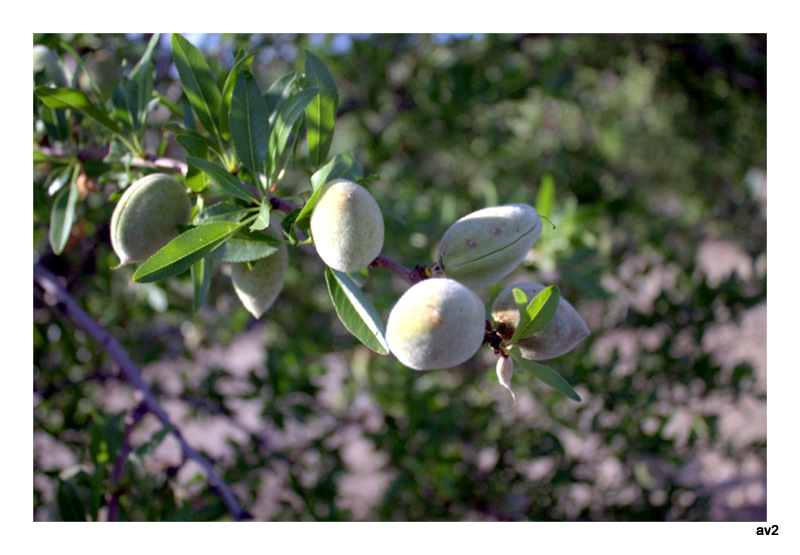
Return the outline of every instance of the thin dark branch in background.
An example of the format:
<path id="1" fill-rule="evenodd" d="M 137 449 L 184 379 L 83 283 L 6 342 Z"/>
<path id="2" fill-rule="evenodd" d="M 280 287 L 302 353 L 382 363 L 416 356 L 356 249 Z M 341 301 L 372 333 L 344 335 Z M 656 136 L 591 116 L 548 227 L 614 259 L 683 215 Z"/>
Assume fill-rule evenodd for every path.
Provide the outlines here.
<path id="1" fill-rule="evenodd" d="M 123 436 L 123 440 L 119 454 L 112 470 L 112 492 L 109 497 L 108 504 L 108 520 L 112 522 L 118 521 L 119 513 L 119 500 L 121 493 L 119 486 L 128 458 L 132 450 L 132 446 L 130 442 L 130 436 L 148 410 L 145 403 L 141 401 L 134 409 L 132 413 L 126 416 L 125 423 L 126 425 Z"/>
<path id="2" fill-rule="evenodd" d="M 96 341 L 114 360 L 118 365 L 122 375 L 139 393 L 146 408 L 165 426 L 171 427 L 171 432 L 180 444 L 184 458 L 193 460 L 203 469 L 208 478 L 209 485 L 220 496 L 230 512 L 237 521 L 250 517 L 241 507 L 235 495 L 225 481 L 216 473 L 211 462 L 188 444 L 158 402 L 149 386 L 145 383 L 137 366 L 114 337 L 93 318 L 81 308 L 68 292 L 59 284 L 57 276 L 39 264 L 34 264 L 34 279 L 45 292 L 54 296 L 63 312 L 72 319 L 74 323 Z"/>

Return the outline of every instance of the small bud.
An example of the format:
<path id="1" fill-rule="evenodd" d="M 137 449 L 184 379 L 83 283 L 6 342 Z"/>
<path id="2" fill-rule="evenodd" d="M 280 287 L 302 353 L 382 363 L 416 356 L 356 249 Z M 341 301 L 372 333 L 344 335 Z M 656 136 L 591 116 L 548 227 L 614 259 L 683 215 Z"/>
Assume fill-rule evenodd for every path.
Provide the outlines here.
<path id="1" fill-rule="evenodd" d="M 510 386 L 511 378 L 513 374 L 513 360 L 509 357 L 500 356 L 497 361 L 496 370 L 499 381 L 511 394 L 513 402 L 513 406 L 516 407 L 516 402 L 515 395 Z"/>

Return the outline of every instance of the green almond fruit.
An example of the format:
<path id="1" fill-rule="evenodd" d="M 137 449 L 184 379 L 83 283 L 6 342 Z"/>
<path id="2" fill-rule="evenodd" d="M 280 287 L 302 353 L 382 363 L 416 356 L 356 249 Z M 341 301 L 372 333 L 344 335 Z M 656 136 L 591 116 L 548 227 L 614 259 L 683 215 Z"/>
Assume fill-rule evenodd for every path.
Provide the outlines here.
<path id="1" fill-rule="evenodd" d="M 113 249 L 120 259 L 120 266 L 130 263 L 144 261 L 179 234 L 178 226 L 189 222 L 191 210 L 191 202 L 185 187 L 172 177 L 165 174 L 150 174 L 138 180 L 129 186 L 116 205 L 111 221 L 111 240 Z"/>
<path id="2" fill-rule="evenodd" d="M 343 272 L 352 272 L 364 269 L 380 254 L 384 243 L 384 221 L 378 204 L 366 189 L 355 182 L 340 178 L 328 184 L 315 206 L 310 219 L 310 230 L 317 252 L 328 267 Z"/>
<path id="3" fill-rule="evenodd" d="M 555 358 L 567 353 L 590 335 L 590 331 L 583 319 L 567 300 L 561 297 L 555 315 L 548 325 L 532 336 L 519 340 L 517 344 L 523 357 L 530 360 L 545 360 Z M 525 293 L 529 301 L 545 289 L 545 285 L 530 282 L 513 285 L 502 291 L 495 300 L 492 306 L 491 316 L 494 321 L 506 325 L 512 334 L 520 320 L 520 311 L 513 294 L 513 289 L 520 289 Z"/>
<path id="4" fill-rule="evenodd" d="M 458 282 L 447 278 L 430 278 L 415 284 L 402 295 L 390 312 L 386 329 L 386 338 L 391 352 L 404 365 L 415 370 L 427 370 L 448 368 L 460 365 L 474 356 L 483 342 L 485 331 L 485 305 L 475 293 Z"/>
<path id="5" fill-rule="evenodd" d="M 437 261 L 446 276 L 456 280 L 471 288 L 491 285 L 509 274 L 520 264 L 539 236 L 542 226 L 538 213 L 533 207 L 523 204 L 510 204 L 478 210 L 456 221 L 445 233 L 440 242 Z"/>
<path id="6" fill-rule="evenodd" d="M 260 318 L 273 304 L 282 290 L 284 284 L 288 266 L 288 253 L 285 244 L 279 244 L 275 252 L 252 263 L 252 267 L 246 263 L 236 263 L 232 265 L 232 280 L 235 291 L 241 302 L 255 318 Z"/>

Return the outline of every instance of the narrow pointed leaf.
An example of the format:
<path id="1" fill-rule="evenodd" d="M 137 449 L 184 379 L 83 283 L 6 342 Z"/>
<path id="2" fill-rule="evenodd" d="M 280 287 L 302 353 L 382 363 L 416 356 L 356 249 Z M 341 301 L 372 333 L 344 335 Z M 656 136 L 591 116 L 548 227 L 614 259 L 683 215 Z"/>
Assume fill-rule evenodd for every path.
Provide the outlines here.
<path id="1" fill-rule="evenodd" d="M 270 116 L 270 125 L 274 124 L 277 114 L 291 95 L 291 90 L 297 75 L 294 71 L 283 76 L 274 82 L 268 89 L 264 96 Z"/>
<path id="2" fill-rule="evenodd" d="M 202 305 L 210 287 L 212 268 L 213 270 L 213 261 L 210 257 L 206 256 L 194 263 L 191 268 L 191 274 L 193 285 L 193 311 L 197 314 Z"/>
<path id="3" fill-rule="evenodd" d="M 222 97 L 209 66 L 198 49 L 182 36 L 178 34 L 172 34 L 172 49 L 173 59 L 179 74 L 184 91 L 198 118 L 207 131 L 219 136 L 221 131 L 219 121 L 220 110 L 222 105 Z"/>
<path id="4" fill-rule="evenodd" d="M 196 262 L 212 252 L 228 239 L 242 227 L 243 223 L 236 224 L 227 222 L 220 222 L 203 225 L 186 231 L 168 243 L 143 263 L 134 273 L 133 280 L 144 283 L 158 281 L 182 273 L 188 269 Z"/>
<path id="5" fill-rule="evenodd" d="M 164 124 L 161 129 L 174 133 L 179 136 L 185 135 L 190 136 L 194 139 L 202 141 L 210 149 L 219 154 L 220 152 L 219 145 L 201 133 L 192 128 L 183 128 L 176 124 Z"/>
<path id="6" fill-rule="evenodd" d="M 193 165 L 208 175 L 221 187 L 234 196 L 248 202 L 252 202 L 257 199 L 245 185 L 235 176 L 231 174 L 221 166 L 207 160 L 200 158 L 189 156 L 186 161 Z"/>
<path id="7" fill-rule="evenodd" d="M 213 258 L 222 262 L 228 262 L 235 263 L 256 261 L 271 255 L 276 252 L 280 241 L 266 234 L 261 232 L 242 229 L 223 244 L 211 254 Z"/>
<path id="8" fill-rule="evenodd" d="M 102 110 L 92 103 L 88 96 L 80 90 L 71 88 L 53 88 L 40 86 L 35 88 L 35 93 L 47 106 L 57 109 L 72 109 L 94 120 L 113 133 L 119 133 L 120 130 L 118 124 L 113 120 Z"/>
<path id="9" fill-rule="evenodd" d="M 270 223 L 271 205 L 268 198 L 266 196 L 262 201 L 259 209 L 259 213 L 256 219 L 251 226 L 250 229 L 255 231 L 259 231 L 267 228 Z"/>
<path id="10" fill-rule="evenodd" d="M 269 141 L 270 171 L 274 173 L 277 168 L 277 162 L 283 153 L 294 125 L 303 114 L 306 107 L 319 92 L 319 87 L 310 87 L 303 90 L 289 98 L 277 116 L 274 127 L 271 131 Z"/>
<path id="11" fill-rule="evenodd" d="M 75 215 L 75 209 L 78 197 L 78 191 L 75 172 L 73 172 L 71 182 L 69 187 L 62 188 L 56 197 L 51 210 L 51 214 L 49 234 L 49 238 L 52 250 L 56 254 L 61 254 L 69 238 Z"/>
<path id="12" fill-rule="evenodd" d="M 137 128 L 139 120 L 138 103 L 138 85 L 124 77 L 115 88 L 112 93 L 112 104 L 114 108 L 114 113 L 117 120 L 121 121 L 124 127 L 129 130 Z"/>
<path id="13" fill-rule="evenodd" d="M 184 134 L 176 137 L 176 141 L 185 149 L 190 156 L 202 159 L 204 159 L 208 152 L 208 146 L 205 141 L 190 134 Z M 185 178 L 186 184 L 193 192 L 200 192 L 206 189 L 209 184 L 209 179 L 206 173 L 198 169 L 194 164 L 187 163 L 187 172 Z"/>
<path id="14" fill-rule="evenodd" d="M 222 97 L 225 111 L 229 111 L 234 87 L 241 72 L 249 71 L 253 60 L 258 51 L 256 51 L 238 60 L 229 73 L 223 86 Z M 223 130 L 224 132 L 229 131 L 224 125 Z"/>
<path id="15" fill-rule="evenodd" d="M 59 172 L 53 172 L 52 177 L 49 182 L 48 187 L 48 195 L 52 196 L 61 191 L 66 184 L 69 183 L 74 171 L 74 167 L 71 163 L 69 166 L 65 167 Z"/>
<path id="16" fill-rule="evenodd" d="M 329 293 L 337 314 L 344 325 L 352 334 L 371 350 L 383 355 L 388 355 L 389 349 L 385 337 L 385 327 L 376 308 L 346 274 L 326 267 L 325 276 Z"/>
<path id="17" fill-rule="evenodd" d="M 269 129 L 267 107 L 255 80 L 250 73 L 246 72 L 239 75 L 234 86 L 231 101 L 229 118 L 230 134 L 234 147 L 239 158 L 255 179 L 259 174 L 264 172 L 269 141 Z"/>
<path id="18" fill-rule="evenodd" d="M 216 222 L 240 222 L 245 216 L 251 212 L 248 208 L 244 208 L 240 205 L 230 201 L 223 201 L 212 205 L 204 209 L 194 218 L 194 225 Z"/>
<path id="19" fill-rule="evenodd" d="M 510 353 L 515 363 L 534 374 L 538 379 L 562 393 L 572 400 L 579 402 L 582 401 L 580 397 L 562 376 L 550 368 L 534 361 L 523 358 L 517 348 L 510 349 Z"/>
<path id="20" fill-rule="evenodd" d="M 518 339 L 522 330 L 527 327 L 530 322 L 527 310 L 528 302 L 526 294 L 520 289 L 514 288 L 512 291 L 520 316 L 520 318 L 512 337 L 510 341 L 513 345 Z"/>
<path id="21" fill-rule="evenodd" d="M 536 211 L 541 215 L 549 217 L 552 217 L 552 211 L 554 202 L 555 186 L 555 182 L 553 176 L 550 174 L 546 174 L 542 177 L 537 194 L 535 205 Z"/>
<path id="22" fill-rule="evenodd" d="M 151 38 L 140 60 L 132 70 L 129 77 L 133 80 L 139 79 L 143 73 L 152 71 L 152 57 L 160 39 L 160 33 L 155 33 Z"/>
<path id="23" fill-rule="evenodd" d="M 527 322 L 525 326 L 518 326 L 517 339 L 524 339 L 531 336 L 545 328 L 554 317 L 558 309 L 560 298 L 559 290 L 557 286 L 549 286 L 543 290 L 532 299 L 525 309 Z"/>
<path id="24" fill-rule="evenodd" d="M 305 108 L 307 136 L 309 155 L 312 165 L 316 168 L 323 164 L 332 143 L 338 100 L 338 91 L 332 75 L 321 59 L 306 49 L 305 71 L 306 81 L 309 85 L 319 87 L 320 92 Z"/>

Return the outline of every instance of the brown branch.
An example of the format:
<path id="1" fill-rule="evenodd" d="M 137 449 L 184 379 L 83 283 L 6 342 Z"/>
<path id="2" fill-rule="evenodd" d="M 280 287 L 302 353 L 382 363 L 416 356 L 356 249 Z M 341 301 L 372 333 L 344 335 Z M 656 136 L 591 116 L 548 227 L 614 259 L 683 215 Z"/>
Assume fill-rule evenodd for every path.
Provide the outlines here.
<path id="1" fill-rule="evenodd" d="M 113 522 L 118 521 L 119 504 L 119 500 L 122 493 L 119 488 L 119 483 L 121 479 L 129 456 L 132 450 L 132 446 L 130 442 L 130 437 L 133 431 L 148 410 L 144 402 L 140 402 L 135 408 L 132 413 L 126 416 L 125 422 L 126 426 L 123 435 L 123 440 L 121 448 L 112 470 L 111 481 L 112 479 L 112 491 L 109 497 L 108 504 L 108 521 Z"/>
<path id="2" fill-rule="evenodd" d="M 57 147 L 39 146 L 36 148 L 41 153 L 53 158 L 62 158 L 77 157 L 80 161 L 93 160 L 102 160 L 109 154 L 109 146 L 90 148 L 72 152 Z M 185 174 L 188 167 L 187 163 L 180 160 L 169 158 L 153 156 L 148 156 L 144 158 L 134 156 L 131 160 L 131 166 L 175 171 Z"/>
<path id="3" fill-rule="evenodd" d="M 371 263 L 369 267 L 381 267 L 412 285 L 429 277 L 428 266 L 417 265 L 412 270 L 382 254 Z M 136 167 L 142 167 L 178 171 L 184 175 L 187 170 L 187 165 L 184 161 L 160 157 L 148 157 L 147 159 L 139 158 L 132 159 L 131 166 Z M 108 147 L 86 149 L 71 153 L 67 151 L 55 148 L 40 146 L 36 148 L 45 155 L 56 158 L 75 156 L 82 160 L 97 159 L 103 159 L 108 153 Z M 295 210 L 301 206 L 269 193 L 269 201 L 273 209 L 286 213 Z M 317 255 L 316 251 L 308 245 L 302 245 L 300 249 L 309 254 Z M 257 195 L 258 194 L 252 184 L 242 183 Z"/>
<path id="4" fill-rule="evenodd" d="M 108 331 L 78 305 L 71 295 L 62 287 L 53 273 L 39 264 L 34 264 L 34 279 L 45 291 L 56 298 L 63 312 L 72 319 L 74 323 L 96 341 L 116 362 L 123 377 L 137 389 L 142 396 L 144 405 L 163 425 L 171 427 L 171 432 L 180 444 L 184 458 L 194 460 L 207 474 L 209 484 L 218 494 L 236 520 L 248 519 L 250 515 L 242 509 L 235 495 L 225 481 L 216 473 L 211 462 L 187 443 L 180 432 L 160 405 L 149 387 L 145 382 L 137 366 L 131 359 L 125 350 Z"/>

